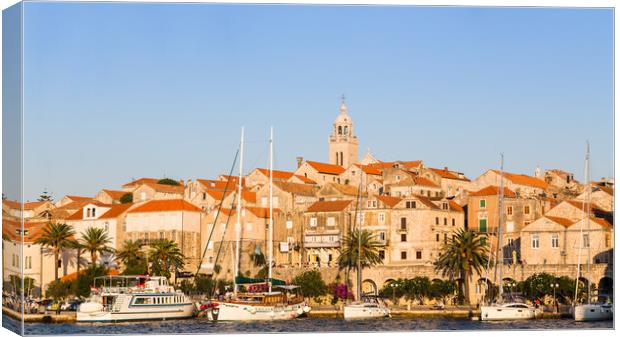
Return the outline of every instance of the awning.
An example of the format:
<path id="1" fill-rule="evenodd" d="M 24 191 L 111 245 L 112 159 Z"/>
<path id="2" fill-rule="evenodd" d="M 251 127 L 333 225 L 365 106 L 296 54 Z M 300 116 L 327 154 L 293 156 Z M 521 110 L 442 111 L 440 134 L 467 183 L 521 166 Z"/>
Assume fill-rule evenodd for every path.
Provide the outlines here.
<path id="1" fill-rule="evenodd" d="M 251 278 L 239 276 L 238 275 L 235 279 L 235 283 L 238 284 L 256 284 L 267 283 L 269 279 L 265 278 L 266 279 L 260 278 Z M 285 282 L 282 280 L 275 279 L 271 279 L 272 286 L 273 285 L 284 286 Z"/>

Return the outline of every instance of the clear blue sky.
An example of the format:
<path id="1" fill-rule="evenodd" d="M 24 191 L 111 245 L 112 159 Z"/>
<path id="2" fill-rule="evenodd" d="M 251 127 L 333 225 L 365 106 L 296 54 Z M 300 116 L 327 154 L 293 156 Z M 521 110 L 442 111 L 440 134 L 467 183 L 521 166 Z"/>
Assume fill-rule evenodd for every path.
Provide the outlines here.
<path id="1" fill-rule="evenodd" d="M 267 138 L 270 124 L 275 127 L 276 169 L 294 170 L 296 156 L 327 162 L 327 139 L 338 110 L 340 94 L 345 93 L 363 154 L 369 146 L 379 160 L 424 160 L 427 165 L 461 170 L 471 178 L 498 166 L 499 152 L 505 152 L 507 171 L 532 174 L 536 166 L 572 171 L 582 180 L 586 138 L 592 143 L 592 177 L 613 176 L 612 9 L 555 9 L 380 7 L 172 4 L 97 4 L 27 3 L 25 7 L 25 198 L 32 200 L 46 187 L 58 198 L 66 194 L 94 195 L 100 188 L 115 188 L 135 177 L 210 178 L 228 171 L 236 149 L 241 125 L 245 125 L 248 141 L 245 164 L 248 169 L 268 164 Z"/>

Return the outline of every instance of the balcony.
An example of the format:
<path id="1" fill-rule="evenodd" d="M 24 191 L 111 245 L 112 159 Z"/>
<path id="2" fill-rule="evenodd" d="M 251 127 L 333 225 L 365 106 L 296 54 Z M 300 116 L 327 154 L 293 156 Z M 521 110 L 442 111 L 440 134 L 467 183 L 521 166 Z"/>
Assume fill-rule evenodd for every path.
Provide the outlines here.
<path id="1" fill-rule="evenodd" d="M 397 232 L 401 232 L 403 233 L 408 231 L 408 225 L 402 225 L 401 223 L 401 225 L 397 227 Z"/>
<path id="2" fill-rule="evenodd" d="M 387 239 L 383 239 L 377 238 L 375 241 L 377 242 L 377 246 L 388 246 L 389 244 L 389 240 Z"/>

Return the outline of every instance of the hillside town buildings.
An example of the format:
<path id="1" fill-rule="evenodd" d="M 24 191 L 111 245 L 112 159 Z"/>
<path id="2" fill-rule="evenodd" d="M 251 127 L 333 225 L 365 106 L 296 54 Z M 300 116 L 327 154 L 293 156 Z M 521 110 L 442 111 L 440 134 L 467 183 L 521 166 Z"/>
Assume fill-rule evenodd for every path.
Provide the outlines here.
<path id="1" fill-rule="evenodd" d="M 22 274 L 35 280 L 36 286 L 45 288 L 54 278 L 54 268 L 62 277 L 77 271 L 75 252 L 67 250 L 55 262 L 46 248 L 33 243 L 48 222 L 64 222 L 71 226 L 77 235 L 92 227 L 104 229 L 111 239 L 110 248 L 120 249 L 126 240 L 139 241 L 147 245 L 155 240 L 168 239 L 177 243 L 186 259 L 185 271 L 232 279 L 238 267 L 234 264 L 238 225 L 240 232 L 239 273 L 245 276 L 256 276 L 262 267 L 255 263 L 256 256 L 268 256 L 267 242 L 269 227 L 274 225 L 274 274 L 289 281 L 301 270 L 318 269 L 330 283 L 338 272 L 338 259 L 348 236 L 353 229 L 360 228 L 373 233 L 383 265 L 364 271 L 363 289 L 376 291 L 390 280 L 404 277 L 425 276 L 441 278 L 432 265 L 457 230 L 472 230 L 482 235 L 492 251 L 499 250 L 497 259 L 505 265 L 507 278 L 525 278 L 529 274 L 542 271 L 575 277 L 577 263 L 585 263 L 588 258 L 593 266 L 591 275 L 580 275 L 594 284 L 609 285 L 612 276 L 614 184 L 610 179 L 584 186 L 576 180 L 574 174 L 557 169 L 543 171 L 536 169 L 534 175 L 488 170 L 472 180 L 454 169 L 429 167 L 424 161 L 410 158 L 388 161 L 377 160 L 369 151 L 360 161 L 358 150 L 359 140 L 354 131 L 354 124 L 343 99 L 328 138 L 327 163 L 298 157 L 295 171 L 272 170 L 273 224 L 269 222 L 269 169 L 251 167 L 241 180 L 241 196 L 237 196 L 239 177 L 223 175 L 210 179 L 203 177 L 175 184 L 150 177 L 135 179 L 121 186 L 102 189 L 94 197 L 66 196 L 57 201 L 25 202 L 3 200 L 3 279 L 5 283 Z M 473 275 L 473 302 L 480 299 L 480 283 L 485 276 Z M 121 268 L 110 253 L 99 260 L 111 267 Z M 503 242 L 496 242 L 500 215 L 502 219 Z M 499 188 L 503 184 L 504 206 L 499 210 Z M 590 203 L 586 204 L 586 190 L 590 188 Z M 83 256 L 83 265 L 90 263 L 89 256 Z M 128 193 L 132 201 L 123 200 Z"/>

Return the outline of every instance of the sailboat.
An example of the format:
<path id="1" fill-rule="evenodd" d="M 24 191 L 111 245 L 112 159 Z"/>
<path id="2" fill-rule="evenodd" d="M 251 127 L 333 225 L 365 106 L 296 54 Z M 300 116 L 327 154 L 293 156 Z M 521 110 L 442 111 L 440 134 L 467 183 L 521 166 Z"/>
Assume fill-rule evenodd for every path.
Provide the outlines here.
<path id="1" fill-rule="evenodd" d="M 364 205 L 361 201 L 362 172 L 360 169 L 360 186 L 358 189 L 358 196 L 355 219 L 359 222 L 358 228 L 357 271 L 357 287 L 356 292 L 358 295 L 358 300 L 354 302 L 345 305 L 343 315 L 345 319 L 356 319 L 375 318 L 390 317 L 390 311 L 386 304 L 377 296 L 364 296 L 361 289 L 362 277 L 361 250 L 361 231 L 362 227 L 361 214 L 362 211 L 360 205 Z M 359 214 L 357 211 L 359 208 Z"/>
<path id="2" fill-rule="evenodd" d="M 573 308 L 573 314 L 575 321 L 592 321 L 609 320 L 613 319 L 613 307 L 611 303 L 592 303 L 591 298 L 591 289 L 590 284 L 588 281 L 587 300 L 585 303 L 575 304 Z M 584 204 L 585 212 L 586 228 L 589 234 L 590 228 L 590 210 L 591 194 L 589 166 L 590 152 L 589 143 L 587 143 L 585 166 L 585 173 L 586 199 Z M 581 253 L 584 245 L 583 222 L 582 222 L 580 230 L 580 236 L 581 240 L 577 267 L 577 274 L 575 288 L 575 299 L 574 303 L 577 303 L 578 290 L 581 264 Z M 591 258 L 590 253 L 590 244 L 587 247 L 587 269 L 586 271 L 588 275 L 590 271 L 590 262 Z"/>
<path id="3" fill-rule="evenodd" d="M 517 302 L 513 297 L 504 302 L 502 279 L 503 251 L 501 250 L 502 242 L 502 229 L 503 211 L 504 195 L 503 172 L 503 154 L 500 154 L 501 159 L 500 164 L 500 176 L 499 197 L 498 210 L 499 208 L 497 247 L 495 270 L 495 274 L 499 274 L 498 280 L 499 286 L 498 296 L 495 302 L 481 306 L 481 320 L 485 321 L 502 320 L 524 320 L 536 318 L 536 308 L 524 302 Z"/>
<path id="4" fill-rule="evenodd" d="M 270 136 L 269 203 L 268 279 L 252 279 L 239 276 L 240 243 L 241 237 L 241 218 L 243 213 L 242 200 L 243 157 L 244 129 L 242 128 L 241 134 L 240 157 L 237 202 L 238 208 L 236 228 L 235 275 L 233 289 L 233 298 L 224 301 L 216 300 L 212 301 L 213 310 L 208 311 L 208 315 L 211 320 L 228 321 L 284 320 L 296 318 L 311 310 L 302 297 L 290 293 L 298 287 L 293 285 L 284 285 L 284 281 L 272 279 L 273 251 L 273 163 L 273 129 L 271 129 Z M 246 285 L 250 287 L 254 285 L 266 286 L 266 292 L 239 292 L 239 285 Z M 280 291 L 276 291 L 272 288 L 279 288 Z"/>

